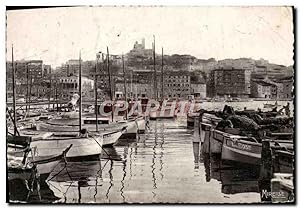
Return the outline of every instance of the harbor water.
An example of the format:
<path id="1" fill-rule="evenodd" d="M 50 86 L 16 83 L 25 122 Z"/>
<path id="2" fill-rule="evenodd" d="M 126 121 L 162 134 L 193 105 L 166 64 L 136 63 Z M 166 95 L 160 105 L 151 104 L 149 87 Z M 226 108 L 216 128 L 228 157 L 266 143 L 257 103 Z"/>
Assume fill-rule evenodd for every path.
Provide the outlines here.
<path id="1" fill-rule="evenodd" d="M 140 136 L 135 140 L 122 140 L 117 146 L 105 148 L 100 161 L 78 162 L 68 162 L 66 168 L 64 163 L 59 164 L 49 177 L 47 182 L 41 185 L 40 192 L 42 202 L 79 203 L 244 203 L 261 202 L 257 184 L 257 172 L 251 168 L 245 168 L 224 164 L 218 157 L 212 158 L 201 155 L 199 163 L 194 160 L 198 158 L 194 155 L 195 144 L 193 147 L 193 130 L 186 129 L 186 118 L 171 120 L 164 120 L 150 121 L 150 127 L 146 134 Z"/>

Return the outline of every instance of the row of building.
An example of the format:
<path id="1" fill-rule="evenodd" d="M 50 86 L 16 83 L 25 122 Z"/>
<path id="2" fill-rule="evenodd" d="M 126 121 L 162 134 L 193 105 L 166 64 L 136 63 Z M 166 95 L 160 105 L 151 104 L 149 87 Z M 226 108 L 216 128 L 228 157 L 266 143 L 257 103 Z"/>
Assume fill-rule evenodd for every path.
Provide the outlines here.
<path id="1" fill-rule="evenodd" d="M 293 77 L 286 77 L 274 79 L 270 79 L 267 75 L 262 78 L 253 78 L 251 70 L 246 69 L 222 68 L 212 70 L 208 75 L 192 72 L 172 69 L 166 66 L 162 76 L 161 69 L 157 69 L 155 80 L 153 70 L 149 70 L 132 68 L 126 68 L 126 88 L 127 98 L 133 97 L 136 98 L 143 97 L 162 98 L 187 98 L 188 95 L 194 95 L 196 98 L 203 99 L 207 97 L 227 97 L 277 99 L 288 99 L 292 98 L 293 84 Z M 66 72 L 51 73 L 51 67 L 42 64 L 42 61 L 30 61 L 26 62 L 20 62 L 16 63 L 17 86 L 17 94 L 22 97 L 29 94 L 34 97 L 43 97 L 43 95 L 51 97 L 57 97 L 67 99 L 71 97 L 74 93 L 78 93 L 78 75 L 75 74 L 78 69 L 77 62 L 71 61 Z M 91 98 L 94 94 L 94 79 L 97 74 L 97 90 L 99 98 L 110 98 L 110 92 L 121 92 L 124 96 L 124 78 L 123 74 L 112 74 L 110 84 L 107 70 L 103 65 L 99 66 L 99 72 L 95 74 L 95 65 L 90 64 L 91 69 L 87 74 L 82 77 L 82 87 L 84 97 Z M 11 79 L 7 78 L 7 90 L 8 96 L 11 92 Z M 8 62 L 8 72 L 10 72 L 11 66 Z M 50 91 L 55 88 L 57 91 Z"/>
<path id="2" fill-rule="evenodd" d="M 161 65 L 162 57 L 157 56 L 156 69 L 154 72 L 153 59 L 153 50 L 145 48 L 145 40 L 143 39 L 141 43 L 136 42 L 133 47 L 124 57 L 126 63 L 125 76 L 123 75 L 122 64 L 122 57 L 118 55 L 110 55 L 109 67 L 110 67 L 111 76 L 108 75 L 107 63 L 104 55 L 98 57 L 98 61 L 80 61 L 77 59 L 72 59 L 53 70 L 50 65 L 44 64 L 42 60 L 22 60 L 15 63 L 17 83 L 17 93 L 20 97 L 24 97 L 29 94 L 34 97 L 58 97 L 64 99 L 69 99 L 74 93 L 78 93 L 78 78 L 79 66 L 81 66 L 82 72 L 82 81 L 83 97 L 92 98 L 94 94 L 94 81 L 97 76 L 97 83 L 96 87 L 99 98 L 105 99 L 110 97 L 111 92 L 118 92 L 123 96 L 125 92 L 124 86 L 126 85 L 127 98 L 133 97 L 170 98 L 186 98 L 190 95 L 194 95 L 197 98 L 201 99 L 217 97 L 227 97 L 277 99 L 287 99 L 292 98 L 293 82 L 293 76 L 283 76 L 282 73 L 285 69 L 285 66 L 274 65 L 270 71 L 270 64 L 265 60 L 255 60 L 246 58 L 234 59 L 228 59 L 217 61 L 215 59 L 201 60 L 189 55 L 180 55 L 164 56 L 164 63 L 163 72 Z M 7 61 L 7 91 L 9 98 L 11 95 L 11 77 L 12 63 Z"/>
<path id="3" fill-rule="evenodd" d="M 291 99 L 293 92 L 293 76 L 288 76 L 274 77 L 270 78 L 267 74 L 261 78 L 255 78 L 250 69 L 219 68 L 221 69 L 216 69 L 211 72 L 207 84 L 209 86 L 208 91 L 208 97 L 229 97 L 250 98 L 277 99 Z"/>

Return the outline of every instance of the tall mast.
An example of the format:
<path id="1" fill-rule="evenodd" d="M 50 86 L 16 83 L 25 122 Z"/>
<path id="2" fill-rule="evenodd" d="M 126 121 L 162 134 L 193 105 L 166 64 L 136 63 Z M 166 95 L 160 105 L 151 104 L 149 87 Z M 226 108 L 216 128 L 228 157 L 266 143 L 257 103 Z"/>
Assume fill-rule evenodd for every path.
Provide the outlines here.
<path id="1" fill-rule="evenodd" d="M 122 62 L 123 72 L 124 86 L 125 101 L 124 105 L 127 104 L 127 96 L 126 85 L 126 81 L 125 66 L 124 60 L 124 56 L 122 53 Z M 126 121 L 127 119 L 127 109 L 126 107 L 125 116 Z"/>
<path id="2" fill-rule="evenodd" d="M 96 123 L 96 132 L 98 132 L 98 104 L 97 106 L 98 102 L 97 87 L 97 81 L 98 65 L 98 61 L 100 58 L 100 53 L 97 53 L 96 56 L 96 61 L 95 74 L 94 81 L 95 97 L 95 107 Z"/>
<path id="3" fill-rule="evenodd" d="M 31 98 L 32 92 L 32 74 L 30 70 L 28 70 L 29 74 L 30 81 L 29 86 L 29 95 L 28 99 L 29 99 L 28 111 L 30 111 Z"/>
<path id="4" fill-rule="evenodd" d="M 131 88 L 130 86 L 131 96 L 130 94 L 131 98 L 132 101 L 133 98 L 133 92 L 132 87 L 133 89 L 133 82 L 132 84 L 133 80 L 133 70 L 131 70 Z"/>
<path id="5" fill-rule="evenodd" d="M 162 102 L 163 100 L 164 95 L 163 97 L 164 94 L 164 83 L 163 82 L 164 78 L 163 65 L 164 65 L 163 60 L 163 55 L 164 57 L 163 52 L 163 46 L 162 49 L 162 56 L 161 71 L 161 98 Z"/>
<path id="6" fill-rule="evenodd" d="M 82 97 L 81 82 L 81 52 L 80 50 L 79 57 L 79 133 L 81 130 L 81 120 L 82 112 L 81 114 L 82 104 Z"/>
<path id="7" fill-rule="evenodd" d="M 111 74 L 109 66 L 109 50 L 107 46 L 107 55 L 106 59 L 107 63 L 105 64 L 107 64 L 107 68 L 109 80 L 110 92 L 110 98 L 112 102 L 113 99 L 112 91 L 111 78 Z"/>
<path id="8" fill-rule="evenodd" d="M 29 87 L 28 89 L 29 81 L 29 73 L 28 66 L 28 62 L 25 63 L 26 67 L 25 65 L 26 69 L 26 113 L 28 111 L 28 107 L 29 97 Z"/>
<path id="9" fill-rule="evenodd" d="M 157 97 L 157 85 L 156 78 L 157 80 L 156 75 L 156 69 L 155 64 L 156 66 L 155 57 L 155 35 L 153 35 L 154 40 L 153 45 L 153 63 L 154 69 L 153 67 L 154 71 L 154 98 L 156 101 Z"/>
<path id="10" fill-rule="evenodd" d="M 51 72 L 52 74 L 51 70 L 51 68 L 49 74 L 50 74 L 49 78 L 50 88 L 48 91 L 48 109 L 50 109 L 51 97 Z"/>
<path id="11" fill-rule="evenodd" d="M 113 108 L 113 98 L 112 87 L 111 78 L 111 74 L 109 66 L 109 50 L 107 45 L 107 57 L 106 59 L 107 63 L 107 67 L 109 78 L 110 93 L 110 97 L 112 104 L 111 103 L 112 107 L 112 122 L 113 120 L 113 113 L 114 115 L 113 111 L 114 113 Z"/>
<path id="12" fill-rule="evenodd" d="M 16 97 L 15 82 L 15 66 L 14 59 L 13 48 L 13 44 L 12 47 L 12 83 L 13 99 L 13 118 L 14 122 L 13 120 L 14 126 L 14 135 L 15 137 L 17 132 L 16 121 Z"/>

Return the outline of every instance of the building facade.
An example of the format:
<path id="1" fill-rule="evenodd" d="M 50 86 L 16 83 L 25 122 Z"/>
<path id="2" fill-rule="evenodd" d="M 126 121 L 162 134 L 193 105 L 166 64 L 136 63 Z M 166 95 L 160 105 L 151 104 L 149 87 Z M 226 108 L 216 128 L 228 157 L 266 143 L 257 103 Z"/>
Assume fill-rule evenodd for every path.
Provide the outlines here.
<path id="1" fill-rule="evenodd" d="M 275 99 L 277 96 L 277 86 L 274 84 L 269 83 L 264 81 L 253 81 L 251 85 L 251 96 L 255 98 L 273 99 Z"/>
<path id="2" fill-rule="evenodd" d="M 212 82 L 214 90 L 214 96 L 225 97 L 237 97 L 246 98 L 250 96 L 251 92 L 251 82 L 250 84 L 251 76 L 251 70 L 245 69 L 224 68 L 220 68 L 212 71 Z"/>
<path id="3" fill-rule="evenodd" d="M 191 95 L 194 95 L 195 98 L 200 99 L 205 99 L 206 97 L 206 84 L 204 83 L 191 83 Z"/>
<path id="4" fill-rule="evenodd" d="M 170 72 L 171 71 L 164 73 L 164 96 L 168 98 L 187 98 L 187 96 L 191 94 L 191 87 L 190 76 L 187 72 L 183 71 L 174 71 Z"/>
<path id="5" fill-rule="evenodd" d="M 275 81 L 278 90 L 277 93 L 277 98 L 280 99 L 292 99 L 293 97 L 293 80 L 291 79 L 278 79 L 280 80 L 276 80 L 276 83 Z"/>
<path id="6" fill-rule="evenodd" d="M 57 91 L 60 98 L 61 99 L 70 99 L 75 94 L 79 94 L 79 84 L 78 86 L 79 81 L 78 76 L 63 76 L 58 79 L 57 87 Z M 81 78 L 82 86 L 82 97 L 91 98 L 93 98 L 94 92 L 93 87 L 94 89 L 94 81 L 85 77 L 83 77 Z"/>
<path id="7" fill-rule="evenodd" d="M 21 97 L 22 98 L 26 97 L 27 94 L 32 96 L 33 97 L 43 97 L 43 91 L 41 87 L 44 79 L 51 73 L 51 66 L 49 65 L 44 65 L 42 60 L 21 60 L 15 62 L 16 87 L 16 91 L 17 97 Z M 12 81 L 11 82 L 12 74 L 12 62 L 7 62 L 6 65 L 7 69 L 6 70 L 7 89 L 8 97 L 11 97 Z"/>
<path id="8" fill-rule="evenodd" d="M 152 87 L 150 84 L 146 83 L 140 83 L 135 81 L 132 83 L 126 83 L 126 93 L 127 99 L 134 98 L 132 99 L 147 98 L 145 97 L 149 98 L 152 93 Z M 117 82 L 116 83 L 116 88 L 115 86 L 116 92 L 122 92 L 122 94 L 125 98 L 124 82 L 123 81 L 119 81 Z"/>
<path id="9" fill-rule="evenodd" d="M 267 77 L 263 78 L 265 79 L 253 79 L 251 83 L 251 96 L 255 98 L 265 98 L 276 99 L 280 100 L 291 99 L 293 96 L 293 81 L 292 77 L 277 79 L 270 79 Z"/>

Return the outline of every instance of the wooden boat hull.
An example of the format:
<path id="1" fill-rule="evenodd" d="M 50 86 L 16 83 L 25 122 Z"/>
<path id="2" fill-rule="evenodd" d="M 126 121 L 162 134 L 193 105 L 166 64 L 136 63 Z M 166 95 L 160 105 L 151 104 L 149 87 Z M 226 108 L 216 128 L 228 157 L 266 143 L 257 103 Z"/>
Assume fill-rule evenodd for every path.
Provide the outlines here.
<path id="1" fill-rule="evenodd" d="M 30 156 L 26 159 L 27 163 L 23 164 L 22 160 L 23 160 L 22 152 L 18 152 L 15 148 L 9 148 L 7 153 L 7 157 L 9 161 L 8 170 L 8 180 L 20 179 L 25 180 L 29 180 L 33 178 L 34 177 L 33 175 L 35 171 L 34 169 L 34 165 L 36 166 L 36 170 L 40 176 L 40 180 L 43 181 L 47 179 L 49 175 L 54 169 L 62 160 L 63 159 L 65 154 L 70 150 L 72 146 L 70 144 L 69 148 L 63 150 L 60 154 L 56 155 L 46 156 L 40 157 L 42 156 L 33 156 L 35 157 Z"/>
<path id="2" fill-rule="evenodd" d="M 226 160 L 233 161 L 241 163 L 249 164 L 260 165 L 261 159 L 261 153 L 262 147 L 260 143 L 249 142 L 244 140 L 240 140 L 235 138 L 229 138 L 224 138 L 222 149 L 222 155 L 221 153 L 222 160 Z"/>
<path id="3" fill-rule="evenodd" d="M 121 136 L 122 134 L 122 132 L 120 131 L 116 131 L 114 132 L 104 133 L 103 136 L 103 146 L 109 146 L 114 144 L 117 143 L 117 142 Z"/>
<path id="4" fill-rule="evenodd" d="M 224 136 L 223 132 L 221 132 L 217 130 L 211 130 L 210 139 L 209 137 L 210 143 L 210 152 L 213 154 L 221 154 L 223 141 Z"/>
<path id="5" fill-rule="evenodd" d="M 98 127 L 98 133 L 101 134 L 104 132 L 113 132 L 120 131 L 120 133 L 122 129 L 126 128 L 126 131 L 121 134 L 121 138 L 135 138 L 136 136 L 137 130 L 137 126 L 134 120 L 132 121 L 116 122 L 112 124 L 99 124 Z M 60 124 L 58 125 L 46 123 L 41 123 L 37 125 L 37 130 L 41 131 L 58 132 L 74 132 L 78 131 L 78 125 L 68 125 Z M 96 129 L 95 124 L 85 124 L 81 127 L 87 129 L 87 130 L 92 132 L 96 132 Z M 106 143 L 104 140 L 104 145 L 112 144 L 111 142 L 115 140 L 117 140 L 114 135 L 110 135 L 113 137 L 110 139 L 105 139 L 110 143 Z"/>
<path id="6" fill-rule="evenodd" d="M 201 149 L 203 153 L 210 153 L 210 142 L 211 130 L 211 126 L 206 124 L 201 123 L 200 128 L 200 140 L 202 144 L 202 148 Z"/>
<path id="7" fill-rule="evenodd" d="M 277 173 L 293 173 L 294 169 L 294 154 L 288 151 L 278 150 L 277 149 L 274 153 L 274 157 L 273 164 L 274 172 Z"/>
<path id="8" fill-rule="evenodd" d="M 201 123 L 201 138 L 203 138 L 204 152 L 205 153 L 217 154 L 221 154 L 222 150 L 222 146 L 223 144 L 224 138 L 228 138 L 233 137 L 233 138 L 237 138 L 240 136 L 235 135 L 231 135 L 231 134 L 214 129 L 212 125 L 204 123 Z"/>
<path id="9" fill-rule="evenodd" d="M 72 144 L 73 144 L 72 149 L 68 152 L 66 156 L 68 160 L 76 158 L 84 159 L 87 158 L 89 159 L 92 156 L 98 156 L 101 154 L 102 150 L 101 146 L 103 145 L 103 137 L 96 136 L 98 137 L 88 137 L 84 138 L 76 137 L 72 138 L 66 137 L 59 137 L 47 138 L 43 140 L 40 140 L 31 142 L 31 146 L 34 153 L 34 156 L 50 156 L 54 154 L 61 154 L 64 149 Z"/>
<path id="10" fill-rule="evenodd" d="M 120 139 L 135 139 L 137 134 L 138 128 L 138 126 L 137 121 L 133 120 L 132 121 L 124 122 L 117 122 L 119 123 L 119 127 L 125 128 L 126 126 L 126 130 L 122 132 L 122 136 L 121 134 Z"/>

